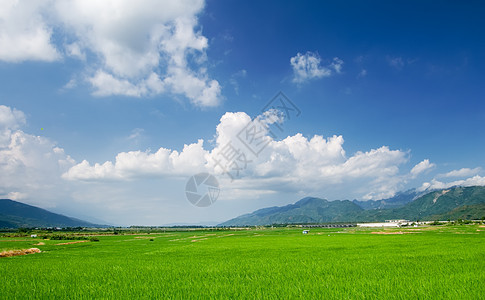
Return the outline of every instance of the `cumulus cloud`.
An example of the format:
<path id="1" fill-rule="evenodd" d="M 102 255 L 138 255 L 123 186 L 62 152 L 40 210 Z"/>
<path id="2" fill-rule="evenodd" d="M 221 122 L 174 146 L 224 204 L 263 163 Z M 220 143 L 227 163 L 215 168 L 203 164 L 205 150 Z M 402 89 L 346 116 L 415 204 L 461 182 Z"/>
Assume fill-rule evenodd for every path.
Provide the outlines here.
<path id="1" fill-rule="evenodd" d="M 23 112 L 16 109 L 15 108 L 13 109 L 7 106 L 1 105 L 0 106 L 0 128 L 3 130 L 8 130 L 17 129 L 21 126 L 25 124 L 26 122 L 25 114 Z"/>
<path id="2" fill-rule="evenodd" d="M 453 170 L 449 172 L 437 175 L 439 176 L 437 177 L 443 177 L 447 178 L 452 177 L 467 177 L 475 175 L 481 171 L 481 169 L 482 168 L 478 167 L 473 169 L 468 168 L 464 168 L 457 170 Z"/>
<path id="3" fill-rule="evenodd" d="M 411 172 L 402 173 L 402 169 L 410 159 L 408 153 L 384 146 L 348 154 L 344 147 L 344 138 L 339 135 L 324 136 L 320 135 L 306 136 L 300 133 L 288 136 L 279 131 L 279 137 L 271 136 L 271 130 L 279 130 L 274 126 L 285 126 L 279 111 L 271 110 L 257 117 L 263 125 L 261 141 L 265 143 L 264 149 L 256 154 L 248 150 L 247 129 L 255 120 L 243 112 L 228 112 L 222 116 L 216 128 L 213 141 L 206 143 L 202 140 L 184 145 L 182 149 L 171 149 L 162 147 L 155 151 L 132 151 L 118 153 L 113 160 L 96 163 L 85 160 L 77 163 L 57 145 L 47 138 L 26 133 L 21 130 L 26 123 L 25 116 L 22 112 L 6 106 L 0 106 L 0 197 L 15 199 L 43 207 L 58 207 L 63 206 L 77 217 L 82 217 L 79 212 L 101 218 L 108 216 L 108 221 L 125 225 L 136 224 L 159 224 L 183 220 L 187 222 L 200 217 L 200 212 L 184 200 L 183 192 L 187 177 L 199 172 L 208 172 L 216 174 L 222 188 L 221 193 L 212 215 L 208 215 L 206 220 L 223 220 L 234 215 L 236 211 L 245 211 L 271 205 L 279 205 L 295 201 L 299 197 L 310 195 L 325 197 L 329 199 L 380 199 L 390 197 L 402 189 Z M 442 182 L 435 179 L 424 184 L 420 189 L 446 188 L 455 185 L 485 185 L 485 178 L 478 175 L 466 179 L 449 182 Z M 416 174 L 423 174 L 432 164 L 424 159 L 413 168 Z M 128 142 L 136 139 L 143 130 L 135 128 L 127 138 Z M 239 164 L 238 174 L 232 180 L 225 172 L 235 173 L 235 165 L 230 162 Z M 235 159 L 229 162 L 223 158 L 231 156 Z M 252 137 L 256 131 L 249 131 L 248 137 Z M 236 152 L 231 154 L 229 144 Z"/>
<path id="4" fill-rule="evenodd" d="M 421 187 L 417 190 L 422 191 L 440 189 L 444 189 L 449 188 L 455 186 L 465 186 L 463 187 L 472 186 L 485 186 L 485 177 L 479 176 L 480 175 L 475 175 L 475 176 L 467 178 L 467 179 L 452 181 L 453 182 L 444 182 L 434 179 L 430 181 L 432 182 L 427 182 L 423 183 Z"/>
<path id="5" fill-rule="evenodd" d="M 208 42 L 199 29 L 197 16 L 204 8 L 204 0 L 167 0 L 163 1 L 151 0 L 136 1 L 122 0 L 97 1 L 93 0 L 46 0 L 42 1 L 8 1 L 0 9 L 0 42 L 2 46 L 0 50 L 0 60 L 12 62 L 35 60 L 52 61 L 60 59 L 63 55 L 84 61 L 86 65 L 85 80 L 93 86 L 95 96 L 123 95 L 133 97 L 143 97 L 166 93 L 185 96 L 195 105 L 204 107 L 219 105 L 221 98 L 221 88 L 218 81 L 210 78 L 205 65 Z M 53 42 L 54 30 L 59 37 L 67 42 L 62 45 L 57 45 Z"/>
<path id="6" fill-rule="evenodd" d="M 344 62 L 336 56 L 328 66 L 321 66 L 321 59 L 318 54 L 312 52 L 308 52 L 304 54 L 299 53 L 295 56 L 290 58 L 290 63 L 293 69 L 294 75 L 293 82 L 298 83 L 302 83 L 312 79 L 316 79 L 331 76 L 334 71 L 337 73 L 341 73 L 343 64 Z"/>
<path id="7" fill-rule="evenodd" d="M 53 30 L 46 20 L 45 16 L 42 12 L 45 7 L 49 5 L 51 1 L 46 0 L 32 1 L 23 1 L 7 0 L 2 2 L 0 9 L 0 60 L 8 62 L 20 62 L 29 60 L 34 61 L 45 61 L 50 62 L 60 59 L 61 56 L 51 40 Z"/>
<path id="8" fill-rule="evenodd" d="M 76 163 L 70 156 L 65 154 L 63 149 L 58 147 L 53 142 L 46 138 L 25 133 L 20 129 L 25 123 L 25 117 L 22 112 L 0 104 L 0 193 L 3 193 L 5 197 L 11 197 L 17 199 L 21 199 L 29 197 L 38 197 L 47 190 L 54 187 L 59 186 L 60 175 L 65 172 Z M 57 190 L 61 193 L 62 187 Z"/>
<path id="9" fill-rule="evenodd" d="M 429 170 L 435 167 L 435 164 L 429 162 L 429 159 L 426 159 L 417 164 L 411 169 L 410 174 L 411 178 L 415 178 L 420 174 Z"/>
<path id="10" fill-rule="evenodd" d="M 151 153 L 148 151 L 138 151 L 122 152 L 117 155 L 114 162 L 108 161 L 102 164 L 96 163 L 92 165 L 85 160 L 69 169 L 62 177 L 69 180 L 83 180 L 87 181 L 98 180 L 127 180 L 152 176 L 172 176 L 187 175 L 194 172 L 207 170 L 205 168 L 207 151 L 203 149 L 203 140 L 199 140 L 196 144 L 185 145 L 181 152 L 164 148 L 160 148 L 157 152 Z"/>
<path id="11" fill-rule="evenodd" d="M 308 190 L 319 191 L 338 186 L 345 189 L 352 187 L 362 197 L 372 199 L 391 195 L 399 190 L 399 166 L 409 161 L 407 153 L 397 150 L 392 150 L 385 146 L 367 151 L 360 151 L 348 157 L 343 147 L 344 140 L 342 136 L 325 137 L 318 135 L 308 138 L 299 133 L 281 140 L 277 140 L 270 136 L 268 131 L 264 132 L 265 149 L 257 154 L 252 153 L 245 142 L 238 137 L 253 120 L 244 112 L 228 112 L 222 116 L 216 129 L 215 144 L 212 149 L 205 149 L 203 140 L 185 146 L 181 152 L 160 147 L 155 153 L 138 151 L 124 152 L 118 154 L 114 162 L 94 163 L 84 161 L 72 167 L 62 177 L 66 179 L 86 181 L 109 180 L 127 180 L 151 176 L 171 177 L 176 176 L 189 176 L 199 171 L 211 172 L 219 175 L 222 181 L 227 180 L 226 184 L 240 190 L 259 190 L 263 193 L 280 191 L 283 187 L 290 191 Z M 277 112 L 269 112 L 260 116 L 268 127 L 281 121 Z M 237 179 L 229 184 L 229 172 Z M 235 171 L 235 163 L 239 163 L 237 175 Z M 233 152 L 228 153 L 229 145 Z M 232 157 L 232 161 L 227 160 Z"/>

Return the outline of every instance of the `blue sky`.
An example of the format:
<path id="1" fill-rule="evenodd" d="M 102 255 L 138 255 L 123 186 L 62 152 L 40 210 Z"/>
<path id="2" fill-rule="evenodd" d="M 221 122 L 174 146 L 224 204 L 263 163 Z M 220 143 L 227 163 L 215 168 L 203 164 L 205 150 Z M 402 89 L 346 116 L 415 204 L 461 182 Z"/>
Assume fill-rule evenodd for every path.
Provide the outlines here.
<path id="1" fill-rule="evenodd" d="M 261 207 L 288 204 L 308 195 L 331 199 L 381 199 L 410 188 L 429 189 L 456 185 L 485 185 L 485 173 L 485 90 L 483 70 L 485 66 L 485 6 L 476 0 L 468 3 L 420 1 L 391 2 L 251 1 L 95 1 L 46 1 L 11 1 L 0 9 L 0 83 L 1 167 L 0 195 L 78 217 L 118 224 L 216 223 Z M 213 162 L 228 142 L 237 142 L 236 135 L 281 90 L 302 111 L 300 116 L 287 118 L 272 110 L 282 128 L 259 156 L 255 157 L 233 181 Z M 195 207 L 185 199 L 184 188 L 189 177 L 198 172 L 213 173 L 220 181 L 221 191 L 218 201 L 208 208 Z M 275 120 L 267 123 L 275 130 Z M 236 145 L 249 156 L 243 146 Z"/>

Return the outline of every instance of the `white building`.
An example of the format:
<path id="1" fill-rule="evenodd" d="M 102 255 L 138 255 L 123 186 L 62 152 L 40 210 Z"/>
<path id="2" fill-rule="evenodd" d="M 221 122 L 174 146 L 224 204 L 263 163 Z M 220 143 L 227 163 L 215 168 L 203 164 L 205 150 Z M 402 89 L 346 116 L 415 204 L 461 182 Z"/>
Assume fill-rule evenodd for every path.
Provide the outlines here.
<path id="1" fill-rule="evenodd" d="M 383 222 L 379 223 L 358 223 L 357 226 L 360 227 L 399 227 L 401 226 L 397 223 L 391 222 Z"/>

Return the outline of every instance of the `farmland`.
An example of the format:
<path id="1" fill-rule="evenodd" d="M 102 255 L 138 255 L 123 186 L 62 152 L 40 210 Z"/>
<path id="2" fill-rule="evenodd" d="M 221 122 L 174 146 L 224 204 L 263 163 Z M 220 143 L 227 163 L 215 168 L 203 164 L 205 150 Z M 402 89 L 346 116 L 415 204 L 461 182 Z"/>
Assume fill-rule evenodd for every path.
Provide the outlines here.
<path id="1" fill-rule="evenodd" d="M 37 247 L 42 253 L 0 258 L 1 299 L 88 298 L 145 298 L 176 299 L 221 298 L 320 299 L 478 299 L 485 294 L 485 225 L 474 225 L 434 226 L 402 229 L 322 228 L 310 230 L 309 234 L 302 235 L 301 229 L 291 228 L 213 231 L 209 230 L 173 231 L 131 234 L 101 235 L 85 242 L 66 241 L 40 238 L 5 236 L 0 239 L 0 251 Z"/>

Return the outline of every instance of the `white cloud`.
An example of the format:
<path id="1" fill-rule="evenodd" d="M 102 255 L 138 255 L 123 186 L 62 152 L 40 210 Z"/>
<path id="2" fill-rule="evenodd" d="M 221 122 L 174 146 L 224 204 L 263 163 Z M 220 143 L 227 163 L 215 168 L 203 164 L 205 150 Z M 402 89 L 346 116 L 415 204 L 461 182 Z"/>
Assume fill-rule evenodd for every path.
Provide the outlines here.
<path id="1" fill-rule="evenodd" d="M 342 60 L 337 57 L 335 57 L 330 65 L 330 67 L 334 69 L 337 73 L 341 73 L 342 71 L 342 67 L 344 63 L 343 60 Z"/>
<path id="2" fill-rule="evenodd" d="M 367 71 L 366 69 L 362 69 L 357 76 L 357 78 L 362 78 L 367 76 Z"/>
<path id="3" fill-rule="evenodd" d="M 204 8 L 204 0 L 142 0 L 134 2 L 129 0 L 108 0 L 104 1 L 88 0 L 45 0 L 43 1 L 8 1 L 0 6 L 0 60 L 16 62 L 31 60 L 55 61 L 62 57 L 60 53 L 83 61 L 86 65 L 85 80 L 93 86 L 95 96 L 123 95 L 133 97 L 143 97 L 166 93 L 185 96 L 195 105 L 203 107 L 216 106 L 221 102 L 221 87 L 217 81 L 209 77 L 205 64 L 208 42 L 199 29 L 197 16 Z M 59 38 L 69 42 L 56 46 L 53 41 L 54 29 Z"/>
<path id="4" fill-rule="evenodd" d="M 27 196 L 27 194 L 18 192 L 9 192 L 6 196 L 7 199 L 16 200 L 18 201 L 19 200 L 25 199 Z"/>
<path id="5" fill-rule="evenodd" d="M 65 48 L 68 55 L 84 61 L 86 60 L 86 55 L 79 43 L 75 42 L 70 44 L 65 45 Z"/>
<path id="6" fill-rule="evenodd" d="M 404 67 L 405 63 L 402 57 L 389 57 L 388 55 L 387 60 L 389 65 L 394 68 L 398 70 L 400 70 Z"/>
<path id="7" fill-rule="evenodd" d="M 221 88 L 217 80 L 208 80 L 205 75 L 202 77 L 198 77 L 192 72 L 184 68 L 177 67 L 168 68 L 170 73 L 168 77 L 164 79 L 163 83 L 167 85 L 171 88 L 171 91 L 177 94 L 183 94 L 190 99 L 193 104 L 204 107 L 208 107 L 217 106 L 220 102 Z"/>
<path id="8" fill-rule="evenodd" d="M 3 130 L 9 129 L 7 130 L 17 129 L 25 124 L 26 122 L 25 114 L 23 112 L 16 109 L 12 109 L 9 107 L 4 105 L 0 105 L 0 129 Z"/>
<path id="9" fill-rule="evenodd" d="M 114 162 L 108 161 L 102 164 L 95 163 L 94 166 L 85 160 L 69 169 L 62 177 L 69 180 L 83 180 L 87 181 L 100 180 L 128 180 L 152 176 L 176 176 L 193 174 L 198 171 L 205 171 L 205 168 L 207 151 L 203 149 L 203 140 L 199 140 L 197 143 L 184 146 L 181 152 L 164 148 L 160 148 L 157 152 L 153 153 L 146 151 L 138 151 L 122 152 L 117 155 Z"/>
<path id="10" fill-rule="evenodd" d="M 11 140 L 11 136 L 13 131 L 23 126 L 26 122 L 25 116 L 23 112 L 3 105 L 0 105 L 0 150 L 8 146 Z"/>
<path id="11" fill-rule="evenodd" d="M 126 79 L 121 79 L 117 78 L 110 74 L 103 71 L 98 71 L 94 76 L 88 79 L 92 86 L 96 88 L 94 95 L 101 96 L 118 95 L 122 95 L 135 97 L 139 97 L 146 94 L 148 92 L 147 88 L 146 83 L 142 82 L 138 84 L 134 84 Z"/>
<path id="12" fill-rule="evenodd" d="M 237 95 L 239 95 L 239 84 L 238 80 L 247 76 L 247 71 L 244 69 L 241 70 L 231 75 L 231 79 L 230 77 L 229 82 L 234 88 L 234 90 Z"/>
<path id="13" fill-rule="evenodd" d="M 482 168 L 478 167 L 473 169 L 468 168 L 464 168 L 457 170 L 453 170 L 447 173 L 437 175 L 439 176 L 437 177 L 447 177 L 445 178 L 454 177 L 467 177 L 475 175 L 481 171 L 481 169 Z"/>
<path id="14" fill-rule="evenodd" d="M 438 189 L 444 189 L 449 188 L 455 186 L 465 186 L 463 187 L 472 186 L 485 186 L 485 177 L 482 177 L 478 175 L 476 175 L 463 180 L 458 180 L 450 182 L 442 182 L 435 179 L 431 180 L 431 182 L 427 182 L 423 183 L 421 187 L 417 190 L 422 191 Z"/>
<path id="15" fill-rule="evenodd" d="M 34 61 L 45 61 L 49 62 L 57 60 L 61 57 L 51 40 L 52 32 L 52 28 L 48 25 L 43 8 L 49 5 L 52 2 L 47 0 L 31 1 L 26 1 L 4 0 L 0 6 L 0 60 L 11 62 L 19 62 L 31 60 Z"/>
<path id="16" fill-rule="evenodd" d="M 74 165 L 74 160 L 61 149 L 48 139 L 43 137 L 31 135 L 23 132 L 20 128 L 25 124 L 25 117 L 22 112 L 5 106 L 0 106 L 0 192 L 6 196 L 18 199 L 31 198 L 38 198 L 51 189 L 56 188 L 59 194 L 63 194 L 63 189 L 59 183 L 61 174 L 67 171 L 70 167 Z"/>
<path id="17" fill-rule="evenodd" d="M 399 166 L 408 160 L 407 153 L 397 150 L 391 150 L 386 146 L 363 152 L 357 152 L 348 158 L 343 147 L 343 136 L 334 136 L 326 138 L 317 134 L 309 139 L 300 134 L 289 136 L 279 141 L 266 136 L 267 146 L 259 155 L 252 154 L 236 136 L 252 119 L 243 112 L 223 114 L 216 129 L 215 146 L 212 150 L 203 148 L 203 140 L 185 146 L 181 152 L 163 148 L 154 153 L 138 151 L 124 152 L 118 154 L 114 162 L 108 161 L 101 164 L 84 161 L 74 166 L 62 176 L 66 179 L 87 181 L 110 180 L 127 180 L 151 176 L 169 177 L 178 176 L 189 176 L 199 171 L 205 171 L 217 174 L 227 185 L 239 190 L 258 190 L 264 193 L 279 191 L 283 188 L 295 192 L 300 190 L 317 191 L 328 189 L 336 189 L 356 197 L 365 196 L 369 199 L 387 196 L 399 190 Z M 245 165 L 234 182 L 230 183 L 229 177 L 225 175 L 221 164 L 215 163 L 225 158 L 221 155 L 229 144 L 246 157 Z M 281 121 L 277 112 L 270 112 L 261 116 L 268 125 Z M 226 165 L 226 171 L 232 169 L 235 165 Z"/>
<path id="18" fill-rule="evenodd" d="M 420 59 L 416 58 L 408 58 L 398 57 L 386 56 L 386 59 L 389 65 L 390 66 L 395 69 L 399 71 L 403 69 L 405 67 L 411 65 L 415 63 Z"/>
<path id="19" fill-rule="evenodd" d="M 415 178 L 420 174 L 424 172 L 428 171 L 435 167 L 435 164 L 429 162 L 429 159 L 426 159 L 417 164 L 412 168 L 410 172 L 411 178 Z"/>
<path id="20" fill-rule="evenodd" d="M 77 163 L 61 148 L 47 138 L 24 133 L 21 129 L 26 120 L 23 112 L 4 106 L 0 106 L 0 132 L 4 138 L 0 146 L 0 196 L 19 200 L 43 207 L 65 208 L 61 213 L 80 217 L 87 215 L 124 225 L 138 224 L 157 225 L 172 222 L 189 222 L 193 220 L 222 221 L 244 212 L 267 206 L 287 204 L 307 195 L 324 197 L 330 199 L 378 199 L 390 197 L 403 188 L 403 183 L 412 173 L 403 173 L 401 169 L 409 161 L 408 153 L 383 146 L 376 149 L 365 150 L 350 154 L 345 151 L 343 137 L 338 135 L 326 137 L 319 135 L 307 137 L 300 133 L 277 140 L 266 136 L 267 147 L 256 156 L 250 153 L 236 136 L 252 119 L 244 112 L 229 112 L 224 114 L 216 128 L 214 140 L 210 146 L 202 140 L 186 145 L 180 151 L 162 147 L 155 151 L 132 151 L 118 153 L 113 161 L 91 163 L 86 160 Z M 202 218 L 199 209 L 191 206 L 185 199 L 183 193 L 187 177 L 201 171 L 217 174 L 222 189 L 220 199 Z M 214 160 L 221 159 L 220 153 L 228 143 L 247 155 L 248 163 L 233 182 L 223 171 Z M 477 175 L 467 179 L 447 183 L 433 180 L 424 184 L 423 188 L 444 188 L 454 185 L 485 185 L 485 178 Z M 271 126 L 282 125 L 280 115 L 277 111 L 270 111 L 260 117 L 263 123 Z M 414 169 L 426 170 L 430 163 L 425 160 Z M 141 130 L 135 129 L 131 134 L 131 140 L 138 138 Z"/>
<path id="21" fill-rule="evenodd" d="M 204 8 L 204 0 L 169 1 L 146 0 L 134 2 L 128 0 L 110 1 L 97 1 L 71 0 L 57 2 L 56 6 L 60 20 L 78 42 L 74 43 L 79 49 L 71 49 L 71 53 L 83 53 L 89 51 L 98 57 L 97 70 L 88 80 L 96 89 L 94 94 L 99 96 L 122 95 L 137 97 L 149 96 L 166 92 L 184 95 L 194 104 L 200 106 L 217 106 L 220 101 L 220 87 L 217 81 L 209 78 L 206 70 L 202 65 L 206 58 L 205 51 L 208 46 L 207 39 L 197 29 L 198 23 L 197 16 Z"/>
<path id="22" fill-rule="evenodd" d="M 140 128 L 136 128 L 132 130 L 130 135 L 127 138 L 127 140 L 135 140 L 135 141 L 142 137 L 143 133 L 144 133 L 144 129 Z"/>
<path id="23" fill-rule="evenodd" d="M 302 83 L 312 79 L 325 77 L 332 76 L 332 69 L 337 73 L 341 73 L 343 61 L 336 56 L 330 64 L 331 65 L 325 66 L 321 66 L 321 59 L 316 53 L 308 52 L 303 55 L 299 53 L 295 56 L 290 58 L 290 63 L 293 69 L 294 75 L 293 82 L 298 83 Z"/>

